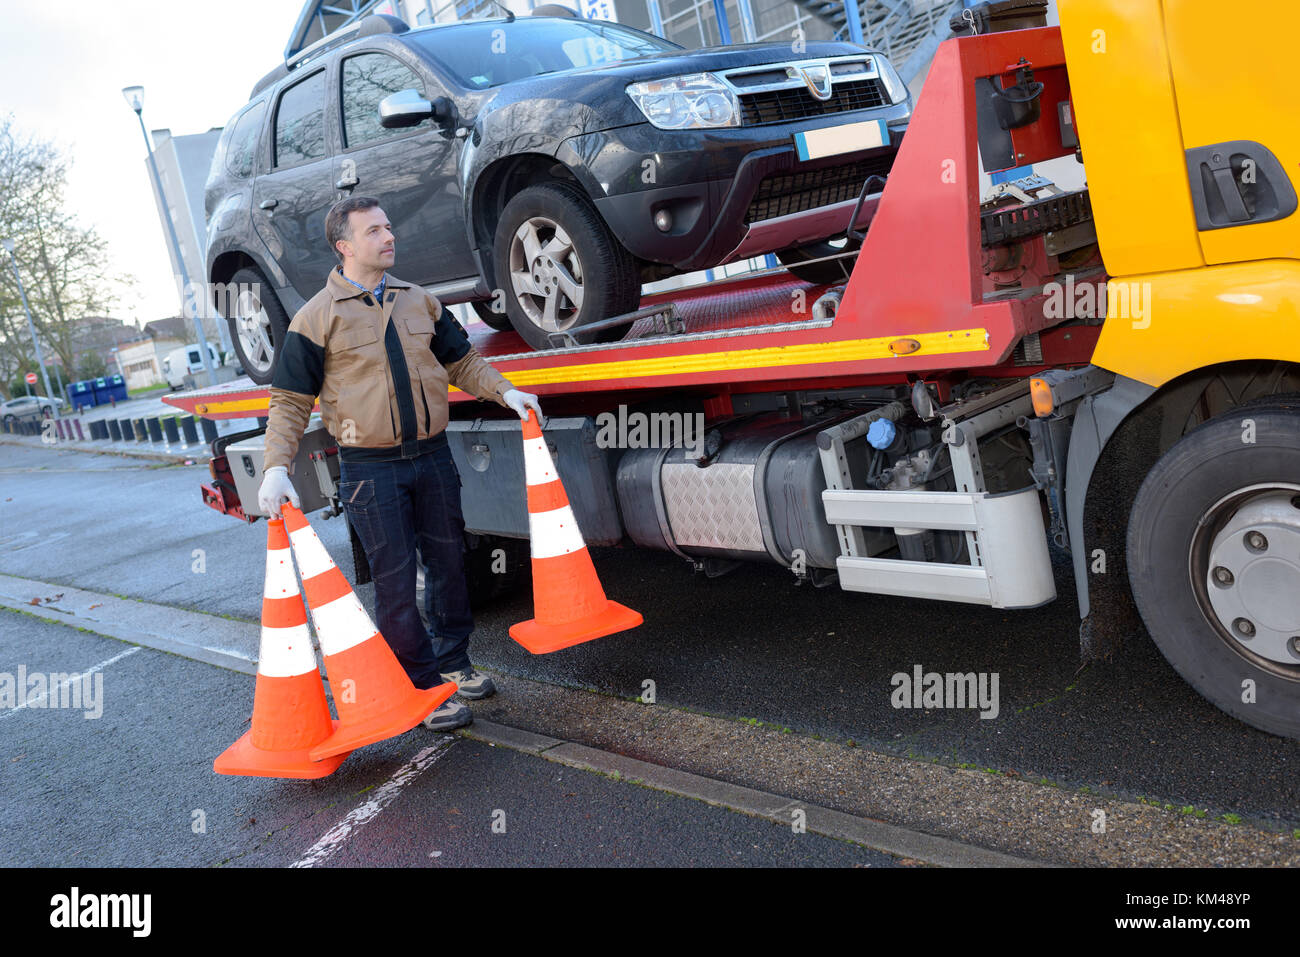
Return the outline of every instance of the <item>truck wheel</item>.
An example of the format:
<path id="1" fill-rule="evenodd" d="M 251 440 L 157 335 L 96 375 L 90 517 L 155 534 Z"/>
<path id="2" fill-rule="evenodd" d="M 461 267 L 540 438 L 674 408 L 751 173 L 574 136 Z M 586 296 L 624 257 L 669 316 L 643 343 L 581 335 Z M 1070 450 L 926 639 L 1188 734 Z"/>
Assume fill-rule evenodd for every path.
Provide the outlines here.
<path id="1" fill-rule="evenodd" d="M 862 243 L 858 240 L 827 240 L 780 251 L 774 254 L 792 275 L 806 282 L 818 285 L 843 283 L 847 281 L 856 260 L 852 258 L 838 259 L 810 263 L 806 261 L 860 249 Z"/>
<path id="2" fill-rule="evenodd" d="M 475 312 L 482 321 L 491 328 L 498 331 L 505 331 L 512 328 L 508 313 L 504 311 L 499 313 L 492 310 L 493 300 L 475 300 L 471 304 Z"/>
<path id="3" fill-rule="evenodd" d="M 612 235 L 597 212 L 577 189 L 563 184 L 549 183 L 528 187 L 514 196 L 504 209 L 495 230 L 494 257 L 498 286 L 505 291 L 507 314 L 512 327 L 536 350 L 550 348 L 548 332 L 569 331 L 637 309 L 640 301 L 640 272 L 635 260 Z M 594 333 L 583 342 L 613 341 L 624 337 L 630 325 Z"/>
<path id="4" fill-rule="evenodd" d="M 1208 421 L 1179 440 L 1148 473 L 1135 499 L 1128 527 L 1127 560 L 1134 600 L 1153 639 L 1175 670 L 1204 697 L 1235 718 L 1276 735 L 1300 739 L 1300 401 L 1279 399 L 1233 410 Z"/>
<path id="5" fill-rule="evenodd" d="M 258 269 L 246 266 L 235 272 L 228 282 L 243 290 L 236 301 L 235 315 L 228 317 L 233 345 L 246 374 L 255 384 L 264 385 L 270 383 L 274 373 L 279 348 L 287 335 L 289 320 L 271 287 Z"/>

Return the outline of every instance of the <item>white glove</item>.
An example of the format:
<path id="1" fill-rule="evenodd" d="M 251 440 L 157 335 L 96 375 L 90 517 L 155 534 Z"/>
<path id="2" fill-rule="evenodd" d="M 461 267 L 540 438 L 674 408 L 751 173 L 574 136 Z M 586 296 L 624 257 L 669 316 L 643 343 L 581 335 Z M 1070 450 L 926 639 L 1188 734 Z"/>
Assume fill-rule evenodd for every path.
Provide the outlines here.
<path id="1" fill-rule="evenodd" d="M 280 511 L 282 502 L 286 499 L 296 508 L 301 508 L 300 499 L 288 477 L 287 467 L 277 466 L 265 469 L 264 478 L 258 494 L 260 508 L 263 513 L 277 519 L 281 517 Z"/>
<path id="2" fill-rule="evenodd" d="M 503 394 L 503 401 L 520 416 L 521 420 L 527 420 L 529 407 L 533 409 L 537 415 L 539 427 L 543 427 L 545 423 L 540 406 L 538 397 L 534 394 L 527 393 L 514 389 L 510 389 Z"/>

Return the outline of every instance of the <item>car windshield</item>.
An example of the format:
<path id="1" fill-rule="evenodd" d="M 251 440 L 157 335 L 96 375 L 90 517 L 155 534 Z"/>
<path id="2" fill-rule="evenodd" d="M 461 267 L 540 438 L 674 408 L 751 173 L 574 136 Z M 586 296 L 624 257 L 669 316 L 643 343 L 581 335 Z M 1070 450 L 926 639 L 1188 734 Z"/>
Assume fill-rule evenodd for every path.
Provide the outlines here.
<path id="1" fill-rule="evenodd" d="M 657 37 L 608 22 L 565 18 L 520 18 L 512 22 L 501 20 L 466 23 L 412 32 L 409 40 L 450 73 L 459 84 L 470 89 L 484 89 L 532 76 L 626 60 L 683 49 L 677 45 Z"/>

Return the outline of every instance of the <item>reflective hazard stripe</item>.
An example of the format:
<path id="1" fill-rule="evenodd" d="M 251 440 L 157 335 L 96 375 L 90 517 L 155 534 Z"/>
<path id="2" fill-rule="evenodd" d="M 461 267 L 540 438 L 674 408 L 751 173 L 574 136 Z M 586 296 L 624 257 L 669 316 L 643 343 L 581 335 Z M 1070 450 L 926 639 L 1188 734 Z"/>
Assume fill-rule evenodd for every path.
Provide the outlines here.
<path id="1" fill-rule="evenodd" d="M 330 656 L 345 651 L 377 635 L 378 631 L 354 592 L 350 592 L 312 611 L 312 617 L 323 655 Z"/>
<path id="2" fill-rule="evenodd" d="M 534 559 L 548 558 L 572 553 L 584 549 L 585 545 L 571 507 L 567 505 L 553 510 L 530 514 L 529 519 L 532 548 L 531 553 Z"/>
<path id="3" fill-rule="evenodd" d="M 523 439 L 526 485 L 542 485 L 556 480 L 558 476 L 552 459 L 544 438 Z"/>
<path id="4" fill-rule="evenodd" d="M 308 628 L 305 621 L 300 625 L 280 628 L 263 626 L 261 633 L 261 642 L 257 673 L 270 677 L 293 677 L 315 671 L 317 666 Z"/>

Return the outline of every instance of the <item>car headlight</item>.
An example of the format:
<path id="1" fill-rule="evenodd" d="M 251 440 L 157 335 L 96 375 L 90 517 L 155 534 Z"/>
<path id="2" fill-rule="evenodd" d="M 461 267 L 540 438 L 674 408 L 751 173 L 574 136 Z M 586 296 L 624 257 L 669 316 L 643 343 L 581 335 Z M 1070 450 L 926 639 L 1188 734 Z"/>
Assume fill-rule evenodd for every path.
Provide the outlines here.
<path id="1" fill-rule="evenodd" d="M 626 92 L 652 125 L 667 130 L 740 126 L 740 109 L 737 97 L 731 89 L 710 72 L 631 84 L 626 87 Z"/>
<path id="2" fill-rule="evenodd" d="M 892 103 L 897 104 L 905 102 L 910 95 L 909 89 L 890 62 L 885 57 L 876 55 L 874 59 L 879 75 L 883 81 Z"/>

